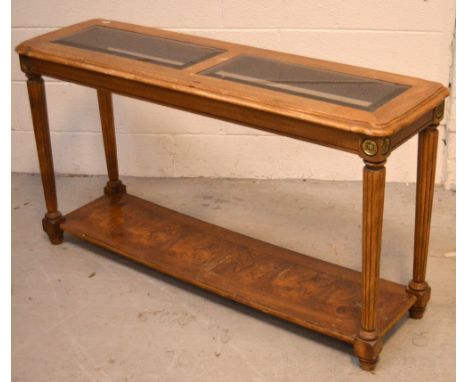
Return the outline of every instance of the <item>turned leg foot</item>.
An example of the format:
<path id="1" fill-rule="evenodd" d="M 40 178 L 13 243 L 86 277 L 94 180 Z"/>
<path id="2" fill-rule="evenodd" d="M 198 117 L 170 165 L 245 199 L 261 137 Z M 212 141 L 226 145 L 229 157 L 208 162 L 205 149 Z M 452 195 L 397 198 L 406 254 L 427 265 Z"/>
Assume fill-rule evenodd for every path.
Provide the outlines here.
<path id="1" fill-rule="evenodd" d="M 380 338 L 368 339 L 362 337 L 367 337 L 371 338 L 376 335 L 372 333 L 364 333 L 362 330 L 361 332 L 354 342 L 354 351 L 359 360 L 361 369 L 367 371 L 371 371 L 375 370 L 377 364 L 379 359 L 379 355 L 382 349 L 383 345 L 383 340 Z"/>
<path id="2" fill-rule="evenodd" d="M 126 193 L 126 187 L 122 182 L 121 180 L 109 180 L 106 185 L 104 189 L 104 191 L 105 195 L 109 196 L 113 196 Z"/>
<path id="3" fill-rule="evenodd" d="M 63 240 L 63 231 L 60 227 L 60 225 L 64 220 L 64 218 L 59 211 L 55 212 L 46 214 L 43 219 L 42 222 L 43 229 L 47 234 L 51 243 L 55 245 L 61 244 Z"/>
<path id="4" fill-rule="evenodd" d="M 416 319 L 421 319 L 423 316 L 427 305 L 430 299 L 431 289 L 427 282 L 422 282 L 418 283 L 411 280 L 407 289 L 407 292 L 412 294 L 416 296 L 417 300 L 413 306 L 409 310 L 409 314 L 411 318 Z"/>
<path id="5" fill-rule="evenodd" d="M 372 360 L 368 360 L 363 358 L 359 358 L 359 361 L 361 369 L 365 371 L 374 371 L 376 367 L 378 360 L 378 356 L 377 358 Z"/>

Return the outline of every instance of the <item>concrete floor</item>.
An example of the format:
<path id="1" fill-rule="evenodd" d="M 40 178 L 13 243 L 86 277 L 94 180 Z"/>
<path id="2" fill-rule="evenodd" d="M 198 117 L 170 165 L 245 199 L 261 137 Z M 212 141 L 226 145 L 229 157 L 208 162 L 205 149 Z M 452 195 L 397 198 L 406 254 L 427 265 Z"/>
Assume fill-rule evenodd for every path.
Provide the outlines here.
<path id="1" fill-rule="evenodd" d="M 455 225 L 455 194 L 438 188 L 435 196 L 428 275 L 434 293 L 424 320 L 403 319 L 388 336 L 376 371 L 373 375 L 360 370 L 349 346 L 202 291 L 121 258 L 107 251 L 66 236 L 63 245 L 51 246 L 42 231 L 40 221 L 45 209 L 39 176 L 14 175 L 12 179 L 12 359 L 13 381 L 136 381 L 246 382 L 251 381 L 450 381 L 455 380 Z M 276 181 L 189 179 L 150 179 L 124 178 L 130 192 L 173 209 L 275 244 L 360 270 L 360 228 L 361 186 L 359 182 L 323 182 L 294 180 Z M 387 188 L 381 276 L 404 284 L 410 279 L 414 213 L 414 185 L 389 184 Z M 59 207 L 65 213 L 99 196 L 106 179 L 102 177 L 58 177 Z"/>

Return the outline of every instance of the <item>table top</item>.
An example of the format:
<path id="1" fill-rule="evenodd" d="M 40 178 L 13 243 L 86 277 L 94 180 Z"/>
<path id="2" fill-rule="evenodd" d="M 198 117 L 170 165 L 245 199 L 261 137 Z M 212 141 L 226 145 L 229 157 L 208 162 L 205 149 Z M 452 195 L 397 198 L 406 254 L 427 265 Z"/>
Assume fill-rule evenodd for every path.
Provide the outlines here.
<path id="1" fill-rule="evenodd" d="M 20 55 L 131 80 L 252 109 L 284 116 L 313 124 L 370 136 L 383 137 L 393 135 L 439 105 L 448 94 L 448 89 L 441 84 L 411 77 L 240 45 L 153 28 L 106 20 L 96 19 L 66 27 L 24 42 L 16 48 Z"/>

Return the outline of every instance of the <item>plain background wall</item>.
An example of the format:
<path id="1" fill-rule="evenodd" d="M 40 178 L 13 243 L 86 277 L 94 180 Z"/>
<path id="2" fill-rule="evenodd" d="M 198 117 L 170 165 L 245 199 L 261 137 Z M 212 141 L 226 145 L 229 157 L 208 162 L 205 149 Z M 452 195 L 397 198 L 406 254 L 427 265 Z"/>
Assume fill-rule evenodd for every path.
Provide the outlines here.
<path id="1" fill-rule="evenodd" d="M 455 0 L 262 0 L 248 1 L 218 0 L 91 0 L 14 0 L 12 6 L 12 170 L 18 172 L 38 172 L 26 86 L 14 48 L 21 41 L 66 25 L 92 18 L 100 17 L 158 27 L 214 38 L 409 75 L 448 84 L 455 79 L 454 57 Z M 306 178 L 336 180 L 361 180 L 362 162 L 356 156 L 204 117 L 115 95 L 114 99 L 120 170 L 123 175 L 167 177 L 189 176 L 259 178 Z M 46 78 L 49 113 L 56 172 L 70 174 L 106 174 L 96 95 L 94 90 Z M 447 113 L 440 130 L 437 182 L 455 189 L 455 86 L 446 107 Z M 415 181 L 417 140 L 413 138 L 393 154 L 388 161 L 388 179 L 392 181 L 411 182 Z"/>

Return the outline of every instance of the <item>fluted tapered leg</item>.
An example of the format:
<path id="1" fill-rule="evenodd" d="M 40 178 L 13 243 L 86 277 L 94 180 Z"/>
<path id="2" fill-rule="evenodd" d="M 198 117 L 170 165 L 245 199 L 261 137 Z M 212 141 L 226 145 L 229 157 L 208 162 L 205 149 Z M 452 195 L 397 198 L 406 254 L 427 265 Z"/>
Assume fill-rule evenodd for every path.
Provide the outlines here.
<path id="1" fill-rule="evenodd" d="M 114 195 L 124 193 L 126 192 L 126 188 L 119 178 L 115 131 L 112 101 L 112 95 L 109 91 L 102 89 L 98 89 L 97 92 L 103 138 L 107 169 L 109 179 L 104 189 L 105 194 L 110 195 Z"/>
<path id="2" fill-rule="evenodd" d="M 379 288 L 380 259 L 384 202 L 385 178 L 385 168 L 384 163 L 366 163 L 363 172 L 363 203 L 362 246 L 362 302 L 361 325 L 359 334 L 354 343 L 354 350 L 359 359 L 361 367 L 365 370 L 372 370 L 375 368 L 383 343 L 377 332 L 377 301 Z"/>
<path id="3" fill-rule="evenodd" d="M 27 85 L 31 109 L 34 132 L 43 187 L 47 212 L 42 220 L 43 230 L 47 233 L 52 244 L 60 244 L 63 239 L 63 232 L 60 227 L 60 224 L 64 219 L 62 215 L 58 210 L 54 170 L 47 110 L 44 82 L 40 75 L 28 75 Z"/>
<path id="4" fill-rule="evenodd" d="M 430 288 L 426 280 L 426 273 L 432 209 L 435 177 L 438 137 L 437 125 L 432 125 L 419 133 L 418 152 L 417 186 L 416 197 L 416 209 L 414 247 L 413 278 L 410 282 L 408 287 L 408 291 L 416 296 L 417 300 L 415 304 L 410 310 L 410 316 L 417 319 L 422 318 L 430 297 Z"/>

